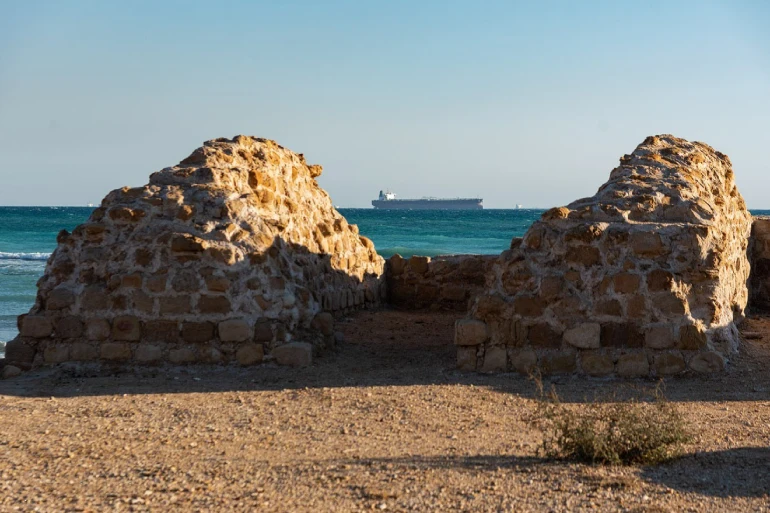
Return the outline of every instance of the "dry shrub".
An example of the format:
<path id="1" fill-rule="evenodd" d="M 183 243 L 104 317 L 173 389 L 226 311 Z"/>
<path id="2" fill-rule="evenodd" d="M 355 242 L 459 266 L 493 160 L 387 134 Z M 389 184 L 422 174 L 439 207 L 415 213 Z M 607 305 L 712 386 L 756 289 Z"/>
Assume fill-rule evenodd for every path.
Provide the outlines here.
<path id="1" fill-rule="evenodd" d="M 682 445 L 691 438 L 684 421 L 676 406 L 665 399 L 660 383 L 654 390 L 638 391 L 630 398 L 618 399 L 617 394 L 604 400 L 588 401 L 584 404 L 566 405 L 561 402 L 553 387 L 545 394 L 540 378 L 534 378 L 540 393 L 535 420 L 543 433 L 542 453 L 548 458 L 570 459 L 584 462 L 615 465 L 624 464 L 656 464 L 682 455 Z"/>

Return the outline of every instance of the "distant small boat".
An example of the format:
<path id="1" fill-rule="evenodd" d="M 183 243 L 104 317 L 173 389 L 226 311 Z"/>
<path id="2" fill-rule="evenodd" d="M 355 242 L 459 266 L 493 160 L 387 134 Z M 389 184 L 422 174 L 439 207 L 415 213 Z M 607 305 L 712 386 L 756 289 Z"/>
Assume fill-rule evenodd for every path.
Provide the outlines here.
<path id="1" fill-rule="evenodd" d="M 92 203 L 88 203 L 87 206 L 89 207 L 93 207 L 96 206 Z"/>
<path id="2" fill-rule="evenodd" d="M 516 209 L 522 209 L 524 208 L 522 204 L 516 204 Z"/>

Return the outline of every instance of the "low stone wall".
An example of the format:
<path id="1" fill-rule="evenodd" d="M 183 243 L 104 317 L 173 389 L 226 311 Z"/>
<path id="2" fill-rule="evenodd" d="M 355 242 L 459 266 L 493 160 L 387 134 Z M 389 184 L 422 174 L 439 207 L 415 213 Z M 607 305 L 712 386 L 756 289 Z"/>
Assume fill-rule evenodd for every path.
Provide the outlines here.
<path id="1" fill-rule="evenodd" d="M 770 312 L 770 217 L 761 216 L 754 218 L 749 248 L 749 255 L 751 263 L 751 273 L 749 283 L 749 310 L 753 313 L 765 313 Z"/>
<path id="2" fill-rule="evenodd" d="M 388 300 L 392 305 L 406 309 L 442 309 L 466 312 L 469 301 L 484 288 L 485 278 L 498 255 L 460 255 L 440 256 L 433 258 L 422 256 L 416 256 L 406 259 L 397 254 L 387 261 L 386 269 L 388 296 Z"/>

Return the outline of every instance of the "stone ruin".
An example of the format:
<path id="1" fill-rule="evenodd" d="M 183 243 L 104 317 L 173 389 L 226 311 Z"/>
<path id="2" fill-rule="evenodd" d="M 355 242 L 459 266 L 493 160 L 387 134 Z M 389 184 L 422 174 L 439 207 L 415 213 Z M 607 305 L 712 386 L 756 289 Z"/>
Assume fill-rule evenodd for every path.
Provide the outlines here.
<path id="1" fill-rule="evenodd" d="M 700 373 L 722 370 L 726 357 L 736 350 L 740 338 L 734 323 L 742 318 L 748 297 L 749 262 L 746 258 L 752 219 L 736 187 L 729 157 L 702 143 L 693 143 L 668 135 L 649 137 L 631 154 L 623 156 L 608 180 L 593 197 L 575 201 L 566 207 L 551 209 L 501 255 L 487 279 L 486 290 L 475 299 L 468 318 L 456 323 L 457 364 L 463 369 L 555 373 L 581 372 L 592 375 L 648 376 L 677 374 L 689 368 Z"/>
<path id="2" fill-rule="evenodd" d="M 19 319 L 20 336 L 6 346 L 6 361 L 21 368 L 67 361 L 111 360 L 147 363 L 167 361 L 176 363 L 236 361 L 247 366 L 271 357 L 280 363 L 307 364 L 313 352 L 335 345 L 332 314 L 378 304 L 385 294 L 382 276 L 385 261 L 375 252 L 373 244 L 334 209 L 328 194 L 315 183 L 322 167 L 307 164 L 303 156 L 292 152 L 269 140 L 240 136 L 209 141 L 177 165 L 152 174 L 148 186 L 111 191 L 86 222 L 69 234 L 63 231 L 38 286 L 37 300 L 29 313 Z"/>
<path id="3" fill-rule="evenodd" d="M 719 372 L 740 341 L 736 326 L 747 306 L 750 265 L 747 256 L 752 220 L 736 187 L 729 158 L 706 145 L 664 135 L 647 138 L 631 155 L 625 155 L 595 196 L 550 210 L 500 256 L 392 257 L 386 266 L 370 241 L 340 215 L 315 180 L 322 170 L 272 141 L 243 136 L 209 141 L 178 165 L 153 174 L 147 186 L 110 192 L 87 222 L 70 233 L 62 232 L 39 284 L 36 302 L 29 314 L 19 317 L 20 335 L 6 346 L 6 362 L 16 370 L 68 361 L 99 360 L 144 363 L 237 362 L 245 366 L 266 360 L 295 365 L 308 365 L 313 353 L 335 346 L 334 317 L 354 309 L 379 305 L 386 300 L 403 309 L 464 309 L 470 299 L 469 315 L 456 323 L 457 362 L 460 369 L 629 376 L 664 376 L 686 371 Z M 770 219 L 756 219 L 750 247 L 752 308 L 770 310 Z"/>

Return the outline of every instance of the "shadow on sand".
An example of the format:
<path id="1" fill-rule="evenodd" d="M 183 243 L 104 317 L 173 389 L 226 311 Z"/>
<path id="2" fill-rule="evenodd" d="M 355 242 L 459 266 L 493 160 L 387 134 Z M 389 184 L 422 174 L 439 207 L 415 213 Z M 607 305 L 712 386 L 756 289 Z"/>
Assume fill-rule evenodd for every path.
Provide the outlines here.
<path id="1" fill-rule="evenodd" d="M 724 498 L 735 497 L 755 498 L 766 497 L 770 500 L 770 448 L 762 447 L 741 447 L 721 451 L 707 452 L 700 452 L 669 464 L 642 469 L 641 477 L 649 482 L 656 483 L 681 492 Z"/>
<path id="2" fill-rule="evenodd" d="M 680 492 L 720 498 L 770 498 L 770 448 L 752 447 L 743 447 L 723 451 L 700 453 L 689 455 L 668 464 L 642 468 L 639 477 L 650 484 L 663 486 Z M 507 469 L 517 472 L 529 473 L 532 468 L 544 465 L 564 465 L 573 463 L 532 456 L 500 455 L 455 456 L 451 455 L 429 457 L 416 455 L 406 458 L 367 458 L 335 461 L 334 463 L 380 469 L 395 467 L 420 471 L 429 470 L 461 470 L 475 472 L 490 472 L 500 469 Z M 606 482 L 593 482 L 597 479 L 589 473 L 582 476 L 586 484 L 596 486 L 624 486 L 624 480 L 605 478 Z"/>

